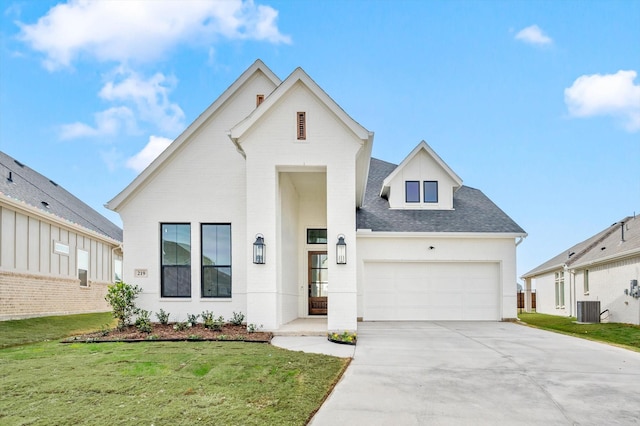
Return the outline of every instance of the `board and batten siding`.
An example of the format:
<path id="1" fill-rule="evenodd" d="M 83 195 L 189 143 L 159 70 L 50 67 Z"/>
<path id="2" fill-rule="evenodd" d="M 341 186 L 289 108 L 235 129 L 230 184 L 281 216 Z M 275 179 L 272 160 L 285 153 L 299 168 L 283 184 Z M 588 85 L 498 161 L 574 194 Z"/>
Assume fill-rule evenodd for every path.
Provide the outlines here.
<path id="1" fill-rule="evenodd" d="M 10 206 L 0 205 L 0 320 L 36 316 L 106 311 L 110 308 L 104 299 L 108 284 L 114 282 L 114 261 L 123 259 L 121 253 L 113 253 L 118 245 L 77 230 L 72 226 L 66 227 L 36 216 L 26 212 L 18 211 Z M 81 287 L 77 268 L 77 248 L 89 252 L 88 285 Z M 68 247 L 68 254 L 57 252 L 54 246 L 57 241 Z"/>

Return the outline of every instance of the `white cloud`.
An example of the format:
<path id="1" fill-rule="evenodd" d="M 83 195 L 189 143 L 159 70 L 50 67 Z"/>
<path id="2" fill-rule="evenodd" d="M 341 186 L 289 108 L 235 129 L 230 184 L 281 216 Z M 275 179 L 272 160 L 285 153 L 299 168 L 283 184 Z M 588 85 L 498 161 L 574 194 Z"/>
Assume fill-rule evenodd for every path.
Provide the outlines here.
<path id="1" fill-rule="evenodd" d="M 612 116 L 621 120 L 626 129 L 632 132 L 640 130 L 640 85 L 635 85 L 634 81 L 637 75 L 636 71 L 630 70 L 626 71 L 621 70 L 616 73 L 603 75 L 597 74 L 579 76 L 570 87 L 564 90 L 565 102 L 571 115 L 575 117 L 586 117 L 602 115 Z"/>
<path id="2" fill-rule="evenodd" d="M 515 38 L 524 42 L 535 45 L 546 45 L 550 44 L 554 41 L 549 37 L 536 25 L 532 25 L 521 30 L 516 34 Z"/>
<path id="3" fill-rule="evenodd" d="M 126 166 L 138 173 L 142 172 L 148 165 L 170 145 L 172 141 L 167 138 L 155 136 L 151 135 L 149 141 L 145 147 L 138 153 L 126 161 Z"/>
<path id="4" fill-rule="evenodd" d="M 136 123 L 132 110 L 124 106 L 118 106 L 94 114 L 95 126 L 91 126 L 84 123 L 78 122 L 62 125 L 60 129 L 60 138 L 64 140 L 85 137 L 111 136 L 117 134 L 123 126 L 129 131 L 133 131 L 136 127 Z"/>
<path id="5" fill-rule="evenodd" d="M 177 79 L 172 76 L 167 77 L 161 73 L 157 73 L 148 79 L 144 79 L 135 72 L 125 70 L 121 67 L 115 77 L 124 77 L 117 81 L 110 81 L 105 84 L 99 93 L 100 97 L 109 101 L 128 102 L 133 103 L 140 119 L 154 125 L 163 132 L 170 133 L 176 133 L 184 129 L 184 113 L 178 105 L 169 101 L 168 94 L 176 87 Z"/>
<path id="6" fill-rule="evenodd" d="M 119 63 L 142 62 L 158 59 L 177 45 L 183 43 L 207 46 L 221 36 L 230 39 L 249 39 L 265 41 L 272 43 L 291 43 L 290 37 L 280 33 L 277 24 L 278 11 L 268 6 L 257 5 L 251 0 L 192 0 L 188 1 L 166 0 L 91 1 L 87 0 L 73 0 L 67 3 L 54 6 L 34 24 L 19 23 L 21 30 L 19 37 L 33 49 L 45 54 L 44 64 L 47 69 L 52 70 L 70 66 L 78 57 L 89 57 L 102 62 L 114 61 Z"/>

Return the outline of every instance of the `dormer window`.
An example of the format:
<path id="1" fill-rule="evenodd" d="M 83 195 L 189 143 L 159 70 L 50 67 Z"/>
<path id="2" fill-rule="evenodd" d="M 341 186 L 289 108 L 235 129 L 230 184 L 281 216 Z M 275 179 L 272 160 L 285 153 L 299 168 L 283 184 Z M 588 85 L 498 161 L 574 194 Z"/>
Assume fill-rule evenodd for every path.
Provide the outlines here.
<path id="1" fill-rule="evenodd" d="M 257 94 L 256 97 L 256 107 L 260 105 L 264 100 L 265 97 L 264 94 Z"/>
<path id="2" fill-rule="evenodd" d="M 424 196 L 423 197 L 424 203 L 438 203 L 438 181 L 423 181 Z"/>
<path id="3" fill-rule="evenodd" d="M 297 112 L 297 139 L 300 140 L 306 140 L 306 113 L 304 112 Z"/>
<path id="4" fill-rule="evenodd" d="M 405 199 L 407 203 L 420 203 L 420 181 L 405 181 Z"/>

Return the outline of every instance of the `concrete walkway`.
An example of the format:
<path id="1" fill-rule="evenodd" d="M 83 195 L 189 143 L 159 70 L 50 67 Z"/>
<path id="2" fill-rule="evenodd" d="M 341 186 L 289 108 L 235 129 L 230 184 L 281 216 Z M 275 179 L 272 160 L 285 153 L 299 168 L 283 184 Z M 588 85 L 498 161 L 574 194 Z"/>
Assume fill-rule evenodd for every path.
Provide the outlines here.
<path id="1" fill-rule="evenodd" d="M 477 322 L 367 322 L 359 324 L 359 335 L 354 358 L 342 379 L 311 422 L 312 426 L 361 425 L 585 425 L 640 424 L 640 353 L 511 323 Z"/>

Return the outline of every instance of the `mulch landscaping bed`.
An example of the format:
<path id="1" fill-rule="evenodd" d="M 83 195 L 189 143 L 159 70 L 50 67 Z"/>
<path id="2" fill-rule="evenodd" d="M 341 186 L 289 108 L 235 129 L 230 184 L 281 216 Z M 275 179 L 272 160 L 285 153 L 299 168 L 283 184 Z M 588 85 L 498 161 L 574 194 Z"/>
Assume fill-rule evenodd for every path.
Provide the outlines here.
<path id="1" fill-rule="evenodd" d="M 155 322 L 150 333 L 141 332 L 133 325 L 127 327 L 122 330 L 112 329 L 107 332 L 100 331 L 71 337 L 62 341 L 62 343 L 87 342 L 93 343 L 100 342 L 131 342 L 154 341 L 241 341 L 263 343 L 269 343 L 274 335 L 270 332 L 248 332 L 245 326 L 238 326 L 230 324 L 225 324 L 219 332 L 206 328 L 200 324 L 181 330 L 174 329 L 174 324 L 163 325 Z"/>

